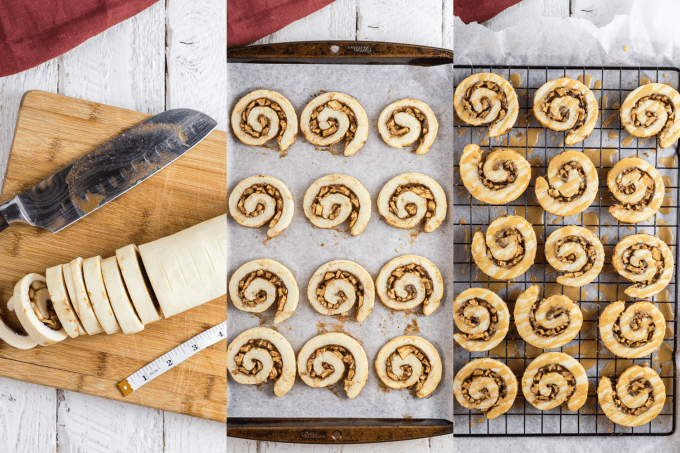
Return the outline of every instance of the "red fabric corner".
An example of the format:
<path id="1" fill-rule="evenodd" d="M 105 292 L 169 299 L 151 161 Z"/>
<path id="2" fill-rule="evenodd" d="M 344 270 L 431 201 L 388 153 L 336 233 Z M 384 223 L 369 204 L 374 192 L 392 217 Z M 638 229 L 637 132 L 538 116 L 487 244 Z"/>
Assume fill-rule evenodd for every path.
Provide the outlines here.
<path id="1" fill-rule="evenodd" d="M 335 0 L 228 0 L 227 21 L 227 42 L 228 46 L 240 45 L 254 42 L 285 27 L 291 23 L 304 17 L 332 3 Z"/>
<path id="2" fill-rule="evenodd" d="M 463 22 L 467 24 L 474 22 L 482 23 L 492 18 L 507 8 L 520 2 L 522 0 L 454 0 L 454 15 L 460 17 Z"/>
<path id="3" fill-rule="evenodd" d="M 0 77 L 17 73 L 36 66 L 68 51 L 90 38 L 104 31 L 112 26 L 137 14 L 159 0 L 9 0 L 0 2 Z"/>

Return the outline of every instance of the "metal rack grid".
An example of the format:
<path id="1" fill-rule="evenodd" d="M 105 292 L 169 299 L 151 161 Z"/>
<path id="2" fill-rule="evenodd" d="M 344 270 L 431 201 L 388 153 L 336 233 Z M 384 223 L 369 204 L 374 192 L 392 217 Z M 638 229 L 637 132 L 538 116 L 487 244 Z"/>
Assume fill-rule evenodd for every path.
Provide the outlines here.
<path id="1" fill-rule="evenodd" d="M 488 421 L 479 411 L 466 409 L 454 400 L 454 435 L 464 437 L 487 436 L 555 436 L 574 435 L 585 436 L 638 435 L 661 436 L 673 434 L 676 422 L 676 400 L 675 393 L 677 373 L 674 361 L 677 344 L 676 323 L 677 305 L 678 271 L 664 292 L 653 298 L 669 320 L 662 353 L 671 356 L 660 370 L 659 350 L 649 357 L 630 361 L 614 357 L 600 341 L 597 320 L 615 290 L 615 300 L 628 300 L 622 289 L 631 283 L 619 277 L 610 264 L 612 250 L 621 237 L 641 232 L 654 234 L 671 232 L 674 239 L 668 244 L 675 253 L 680 221 L 678 190 L 680 175 L 676 157 L 676 146 L 658 151 L 656 137 L 643 140 L 629 138 L 620 123 L 618 108 L 629 93 L 647 79 L 653 82 L 666 82 L 676 89 L 680 83 L 680 72 L 675 68 L 491 66 L 454 66 L 454 87 L 471 74 L 485 72 L 496 72 L 515 84 L 520 104 L 519 119 L 509 134 L 495 139 L 485 137 L 487 128 L 469 126 L 456 118 L 454 126 L 454 268 L 455 296 L 469 286 L 486 286 L 508 301 L 512 312 L 512 302 L 519 293 L 533 284 L 538 284 L 542 293 L 565 293 L 575 300 L 584 312 L 584 326 L 576 339 L 559 349 L 576 357 L 586 368 L 590 387 L 586 404 L 576 413 L 561 406 L 548 411 L 540 411 L 525 400 L 520 387 L 513 407 L 507 413 Z M 475 231 L 485 231 L 491 220 L 503 214 L 530 215 L 529 220 L 537 231 L 538 247 L 535 264 L 525 274 L 510 282 L 495 281 L 479 271 L 468 250 Z M 500 147 L 514 149 L 526 154 L 532 166 L 532 179 L 527 191 L 515 201 L 499 206 L 486 205 L 471 197 L 461 181 L 458 163 L 464 147 L 475 142 L 485 151 Z M 540 207 L 535 197 L 534 184 L 537 175 L 545 175 L 549 158 L 568 149 L 586 151 L 594 160 L 600 176 L 600 190 L 594 203 L 581 214 L 565 218 L 545 213 L 543 223 L 534 210 Z M 619 375 L 631 363 L 652 366 L 659 373 L 666 386 L 667 400 L 661 414 L 648 424 L 633 428 L 616 425 L 608 420 L 597 403 L 596 390 L 601 373 Z M 579 78 L 591 87 L 601 108 L 596 128 L 585 141 L 570 147 L 563 146 L 564 133 L 545 129 L 531 114 L 534 92 L 546 82 L 564 76 Z M 668 185 L 662 210 L 648 221 L 633 225 L 620 224 L 607 212 L 611 203 L 605 175 L 611 166 L 608 156 L 615 162 L 624 157 L 638 156 L 654 164 Z M 554 281 L 558 273 L 547 273 L 543 245 L 550 234 L 560 227 L 574 224 L 588 227 L 601 238 L 606 254 L 605 267 L 595 281 L 579 290 L 559 285 Z M 481 357 L 493 357 L 510 366 L 520 381 L 525 368 L 542 351 L 525 343 L 516 331 L 513 322 L 505 340 L 491 351 L 473 354 L 454 344 L 454 373 L 470 360 Z"/>

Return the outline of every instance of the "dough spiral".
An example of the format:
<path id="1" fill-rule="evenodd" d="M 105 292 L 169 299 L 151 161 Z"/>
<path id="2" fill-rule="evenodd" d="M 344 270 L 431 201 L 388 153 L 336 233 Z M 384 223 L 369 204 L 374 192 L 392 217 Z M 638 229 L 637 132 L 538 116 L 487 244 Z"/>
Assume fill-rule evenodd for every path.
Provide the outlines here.
<path id="1" fill-rule="evenodd" d="M 639 298 L 651 297 L 657 294 L 668 285 L 672 277 L 674 269 L 674 258 L 667 244 L 656 236 L 643 233 L 626 236 L 618 242 L 614 249 L 612 257 L 612 263 L 619 274 L 626 279 L 634 283 L 626 288 L 624 292 L 630 297 Z"/>
<path id="2" fill-rule="evenodd" d="M 312 224 L 319 228 L 331 229 L 349 220 L 351 236 L 358 236 L 367 225 L 371 214 L 371 199 L 369 193 L 359 181 L 347 175 L 331 174 L 316 180 L 306 191 L 303 202 L 303 206 L 305 214 Z"/>
<path id="3" fill-rule="evenodd" d="M 442 277 L 437 267 L 429 260 L 423 257 L 415 255 L 404 255 L 393 259 L 383 266 L 376 280 L 376 290 L 383 304 L 394 310 L 409 310 L 423 303 L 423 315 L 428 316 L 434 312 L 439 306 L 443 296 L 444 287 Z"/>
<path id="4" fill-rule="evenodd" d="M 59 320 L 53 306 L 47 286 L 45 277 L 37 274 L 28 274 L 15 285 L 13 295 L 14 311 L 22 326 L 33 341 L 42 346 L 49 346 L 61 341 L 68 337 Z"/>
<path id="5" fill-rule="evenodd" d="M 403 389 L 413 386 L 418 398 L 427 397 L 436 389 L 441 379 L 442 371 L 442 363 L 438 352 L 432 344 L 421 337 L 405 335 L 391 340 L 381 348 L 375 360 L 376 371 L 382 382 L 388 387 L 394 389 Z"/>
<path id="6" fill-rule="evenodd" d="M 649 301 L 641 301 L 631 304 L 626 308 L 625 302 L 617 301 L 609 304 L 602 312 L 599 319 L 599 330 L 602 341 L 607 348 L 617 356 L 627 358 L 641 358 L 647 356 L 659 348 L 665 336 L 666 324 L 664 316 L 654 303 Z"/>
<path id="7" fill-rule="evenodd" d="M 539 410 L 548 410 L 559 406 L 566 402 L 569 410 L 576 411 L 580 409 L 586 401 L 588 392 L 588 379 L 584 367 L 574 358 L 564 353 L 558 352 L 550 352 L 539 355 L 526 369 L 522 379 L 522 389 L 526 400 Z"/>
<path id="8" fill-rule="evenodd" d="M 478 352 L 490 350 L 499 344 L 505 337 L 509 328 L 510 314 L 506 304 L 495 292 L 482 288 L 469 288 L 458 295 L 454 301 L 454 321 L 460 332 L 453 333 L 455 341 L 468 351 Z"/>
<path id="9" fill-rule="evenodd" d="M 336 260 L 326 263 L 317 269 L 310 280 L 308 286 L 308 298 L 313 308 L 318 312 L 324 315 L 346 314 L 352 307 L 356 307 L 355 320 L 363 323 L 374 307 L 375 289 L 372 278 L 366 270 L 355 262 L 344 260 Z"/>
<path id="10" fill-rule="evenodd" d="M 584 153 L 576 151 L 566 151 L 557 155 L 550 160 L 545 178 L 541 176 L 537 177 L 535 187 L 536 198 L 543 209 L 557 216 L 570 216 L 581 212 L 591 205 L 597 196 L 599 181 L 597 170 L 591 160 Z"/>
<path id="11" fill-rule="evenodd" d="M 291 193 L 283 182 L 273 177 L 264 175 L 255 175 L 242 180 L 232 191 L 229 198 L 229 209 L 232 216 L 239 224 L 252 228 L 257 228 L 269 222 L 269 228 L 266 235 L 271 238 L 276 236 L 284 230 L 289 225 L 294 213 L 294 202 Z"/>
<path id="12" fill-rule="evenodd" d="M 636 223 L 644 221 L 655 215 L 658 211 L 662 204 L 665 190 L 663 179 L 656 168 L 643 159 L 631 157 L 622 159 L 616 163 L 607 175 L 607 183 L 612 195 L 621 203 L 609 207 L 609 211 L 614 218 L 620 222 L 629 223 Z"/>
<path id="13" fill-rule="evenodd" d="M 414 99 L 402 99 L 391 104 L 382 111 L 378 120 L 378 129 L 383 139 L 389 146 L 400 149 L 413 143 L 417 140 L 419 141 L 416 151 L 416 155 L 423 155 L 427 153 L 434 142 L 438 131 L 438 123 L 434 113 L 428 105 L 421 101 Z"/>
<path id="14" fill-rule="evenodd" d="M 473 259 L 483 273 L 499 280 L 506 280 L 514 278 L 525 273 L 534 262 L 537 243 L 536 236 L 531 224 L 523 218 L 518 216 L 502 216 L 493 220 L 489 225 L 485 234 L 479 231 L 474 234 L 471 249 Z"/>
<path id="15" fill-rule="evenodd" d="M 490 152 L 485 158 L 482 154 L 481 149 L 477 144 L 470 144 L 465 147 L 460 160 L 460 172 L 461 178 L 466 188 L 474 198 L 488 204 L 503 204 L 513 201 L 523 194 L 529 184 L 531 177 L 531 166 L 523 156 L 511 149 L 502 149 Z"/>
<path id="16" fill-rule="evenodd" d="M 457 87 L 454 94 L 454 107 L 459 118 L 468 124 L 475 126 L 489 125 L 488 137 L 495 137 L 503 135 L 509 132 L 515 123 L 519 112 L 519 107 L 517 95 L 511 84 L 499 75 L 491 73 L 481 73 L 471 75 L 462 81 Z"/>
<path id="17" fill-rule="evenodd" d="M 609 377 L 601 377 L 597 391 L 598 401 L 606 416 L 616 424 L 629 427 L 636 427 L 651 421 L 662 411 L 666 397 L 666 391 L 663 381 L 652 368 L 634 365 L 624 370 L 613 387 Z"/>
<path id="18" fill-rule="evenodd" d="M 294 109 L 288 100 L 280 94 L 270 90 L 256 90 L 241 98 L 237 103 L 232 112 L 231 121 L 233 132 L 243 144 L 258 146 L 263 144 L 276 137 L 281 151 L 285 151 L 297 139 L 298 127 L 297 116 Z"/>
<path id="19" fill-rule="evenodd" d="M 575 225 L 562 227 L 556 230 L 547 238 L 545 245 L 545 253 L 549 264 L 556 270 L 565 273 L 558 276 L 556 280 L 559 284 L 575 287 L 581 287 L 593 281 L 599 274 L 604 264 L 605 258 L 604 249 L 598 237 L 588 229 Z"/>
<path id="20" fill-rule="evenodd" d="M 625 129 L 633 136 L 643 138 L 658 135 L 658 143 L 661 148 L 670 147 L 680 136 L 680 119 L 677 112 L 680 108 L 680 94 L 673 88 L 664 84 L 656 83 L 649 83 L 634 90 L 627 96 L 620 109 L 621 122 Z"/>
<path id="21" fill-rule="evenodd" d="M 518 385 L 516 377 L 509 367 L 499 361 L 488 358 L 481 358 L 470 361 L 456 374 L 453 385 L 454 393 L 458 402 L 467 409 L 477 409 L 483 412 L 487 419 L 491 420 L 507 412 L 511 407 L 517 395 Z"/>
<path id="22" fill-rule="evenodd" d="M 384 218 L 387 223 L 396 228 L 409 229 L 413 228 L 424 220 L 424 231 L 428 233 L 435 231 L 442 223 L 446 216 L 447 208 L 446 194 L 440 185 L 432 178 L 423 174 L 413 173 L 404 173 L 393 178 L 384 185 L 379 194 L 377 204 L 380 215 Z"/>

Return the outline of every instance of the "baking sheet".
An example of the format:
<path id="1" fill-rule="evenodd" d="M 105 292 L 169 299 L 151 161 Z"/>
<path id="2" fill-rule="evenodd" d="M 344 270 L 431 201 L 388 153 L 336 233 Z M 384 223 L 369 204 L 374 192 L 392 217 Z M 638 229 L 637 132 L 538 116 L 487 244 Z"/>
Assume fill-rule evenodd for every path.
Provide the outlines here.
<path id="1" fill-rule="evenodd" d="M 369 119 L 369 137 L 363 148 L 350 158 L 342 155 L 343 141 L 329 150 L 316 149 L 300 135 L 284 156 L 271 141 L 269 147 L 251 147 L 241 144 L 230 129 L 228 136 L 228 191 L 243 179 L 256 174 L 267 174 L 282 180 L 289 188 L 295 201 L 295 214 L 289 227 L 276 238 L 266 241 L 266 228 L 254 229 L 241 226 L 228 216 L 228 276 L 247 261 L 260 258 L 272 258 L 286 265 L 295 276 L 300 290 L 300 301 L 294 314 L 282 324 L 273 325 L 274 306 L 259 315 L 239 311 L 228 302 L 228 342 L 243 331 L 261 325 L 276 329 L 289 341 L 297 354 L 307 340 L 326 331 L 344 331 L 361 342 L 369 361 L 368 383 L 353 401 L 347 398 L 341 384 L 319 389 L 308 387 L 298 376 L 292 390 L 280 399 L 274 396 L 271 382 L 258 386 L 240 385 L 228 377 L 228 417 L 278 417 L 441 418 L 453 420 L 452 390 L 453 370 L 452 309 L 453 259 L 451 202 L 453 194 L 453 114 L 452 110 L 453 90 L 452 66 L 423 67 L 355 65 L 294 65 L 228 64 L 228 106 L 231 111 L 239 98 L 256 89 L 270 89 L 286 96 L 299 115 L 306 104 L 323 90 L 344 92 L 353 96 L 363 105 Z M 418 254 L 430 259 L 439 269 L 444 280 L 445 290 L 442 304 L 431 316 L 425 317 L 420 306 L 410 311 L 392 311 L 376 299 L 374 309 L 363 323 L 354 322 L 354 309 L 345 317 L 322 316 L 312 308 L 306 296 L 307 282 L 318 267 L 331 260 L 350 259 L 365 267 L 375 280 L 382 266 L 391 259 L 405 254 Z M 449 208 L 444 223 L 433 233 L 422 233 L 422 224 L 415 231 L 392 228 L 380 218 L 375 204 L 381 187 L 392 177 L 405 172 L 419 172 L 433 177 L 446 192 Z M 436 347 L 443 361 L 443 375 L 438 388 L 426 399 L 418 399 L 408 390 L 392 390 L 384 386 L 375 372 L 374 361 L 379 349 L 391 339 L 404 334 L 421 335 Z M 371 194 L 372 212 L 368 226 L 359 236 L 351 237 L 347 222 L 334 229 L 326 230 L 314 227 L 303 214 L 302 201 L 305 191 L 318 178 L 333 173 L 347 174 L 358 179 Z M 417 156 L 409 149 L 394 149 L 385 144 L 377 130 L 377 120 L 381 111 L 392 102 L 407 97 L 419 99 L 431 107 L 439 122 L 438 137 L 427 155 Z"/>

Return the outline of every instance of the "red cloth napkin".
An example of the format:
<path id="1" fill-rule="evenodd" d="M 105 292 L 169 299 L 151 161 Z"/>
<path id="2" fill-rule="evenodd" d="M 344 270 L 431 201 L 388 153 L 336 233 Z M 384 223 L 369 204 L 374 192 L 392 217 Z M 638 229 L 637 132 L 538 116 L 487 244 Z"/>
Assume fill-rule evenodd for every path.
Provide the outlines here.
<path id="1" fill-rule="evenodd" d="M 9 75 L 29 69 L 66 52 L 114 25 L 135 15 L 159 0 L 0 0 L 0 77 Z"/>
<path id="2" fill-rule="evenodd" d="M 467 24 L 473 22 L 481 23 L 490 19 L 509 7 L 518 3 L 522 0 L 454 0 L 454 15 L 460 17 L 463 22 Z"/>
<path id="3" fill-rule="evenodd" d="M 227 42 L 229 46 L 248 44 L 277 31 L 294 22 L 332 3 L 335 0 L 228 0 L 227 23 Z"/>

